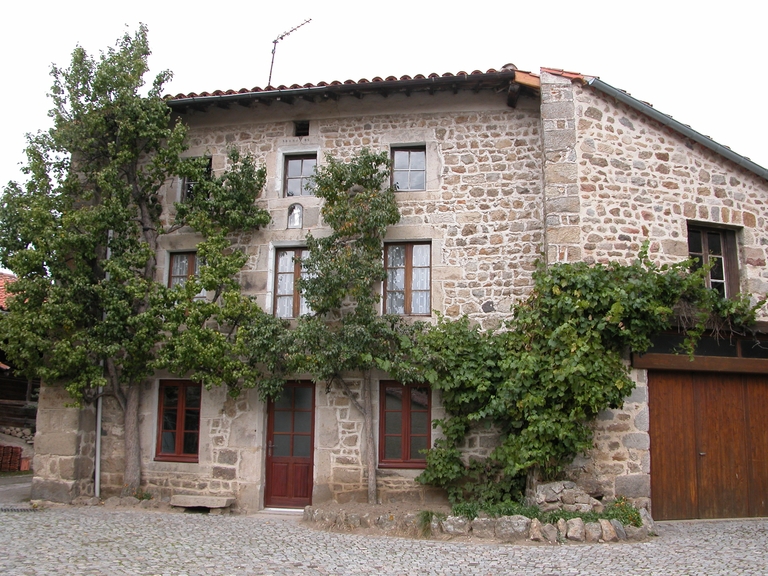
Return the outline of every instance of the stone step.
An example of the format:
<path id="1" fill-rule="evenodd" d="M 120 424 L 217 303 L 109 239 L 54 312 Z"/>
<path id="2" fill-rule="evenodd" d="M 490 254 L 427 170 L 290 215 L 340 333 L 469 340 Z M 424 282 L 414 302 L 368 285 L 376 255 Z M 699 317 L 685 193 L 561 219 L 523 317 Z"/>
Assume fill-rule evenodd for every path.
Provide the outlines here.
<path id="1" fill-rule="evenodd" d="M 219 508 L 227 508 L 232 505 L 235 501 L 234 497 L 203 495 L 172 495 L 170 502 L 171 506 L 182 507 L 195 507 L 210 508 L 214 509 Z"/>

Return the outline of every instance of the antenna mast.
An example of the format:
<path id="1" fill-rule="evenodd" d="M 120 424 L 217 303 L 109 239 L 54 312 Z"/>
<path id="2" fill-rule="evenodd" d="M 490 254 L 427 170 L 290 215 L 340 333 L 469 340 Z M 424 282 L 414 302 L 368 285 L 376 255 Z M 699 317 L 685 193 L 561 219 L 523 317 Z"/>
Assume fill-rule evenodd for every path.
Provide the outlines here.
<path id="1" fill-rule="evenodd" d="M 310 19 L 306 19 L 305 21 L 291 29 L 285 32 L 280 35 L 273 41 L 273 45 L 271 62 L 269 75 L 268 86 L 271 86 L 271 81 L 276 49 L 278 42 L 286 37 L 299 28 L 312 21 Z"/>

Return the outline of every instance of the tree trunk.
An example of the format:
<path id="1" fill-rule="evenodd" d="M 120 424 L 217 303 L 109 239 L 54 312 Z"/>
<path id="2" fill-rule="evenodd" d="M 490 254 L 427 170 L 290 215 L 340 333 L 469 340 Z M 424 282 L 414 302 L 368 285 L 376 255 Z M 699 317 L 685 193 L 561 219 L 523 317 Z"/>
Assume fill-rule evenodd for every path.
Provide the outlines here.
<path id="1" fill-rule="evenodd" d="M 373 407 L 371 385 L 371 376 L 369 370 L 364 373 L 361 391 L 364 409 L 363 414 L 363 430 L 366 442 L 366 462 L 368 481 L 368 504 L 377 504 L 377 487 L 376 448 L 373 429 Z"/>
<path id="2" fill-rule="evenodd" d="M 124 474 L 122 496 L 134 496 L 138 491 L 141 484 L 140 450 L 139 431 L 139 417 L 140 385 L 135 384 L 128 387 L 124 415 Z"/>

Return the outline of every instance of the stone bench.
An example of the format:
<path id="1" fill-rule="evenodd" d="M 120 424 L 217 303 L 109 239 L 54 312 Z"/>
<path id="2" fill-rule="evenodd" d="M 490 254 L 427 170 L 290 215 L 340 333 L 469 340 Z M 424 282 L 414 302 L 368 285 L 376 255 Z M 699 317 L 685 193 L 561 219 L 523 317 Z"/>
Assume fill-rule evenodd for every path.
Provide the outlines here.
<path id="1" fill-rule="evenodd" d="M 225 496 L 197 495 L 171 495 L 170 505 L 175 507 L 190 508 L 208 508 L 211 514 L 224 514 L 229 513 L 230 507 L 235 501 L 235 497 Z"/>

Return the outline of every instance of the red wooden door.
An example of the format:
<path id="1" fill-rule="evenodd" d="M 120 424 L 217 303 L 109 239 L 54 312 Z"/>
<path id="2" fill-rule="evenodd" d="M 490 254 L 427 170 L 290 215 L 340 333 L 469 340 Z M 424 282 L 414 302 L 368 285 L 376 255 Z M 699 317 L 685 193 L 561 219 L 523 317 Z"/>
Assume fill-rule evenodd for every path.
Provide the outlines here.
<path id="1" fill-rule="evenodd" d="M 311 504 L 313 481 L 314 419 L 314 384 L 305 382 L 287 383 L 279 399 L 268 404 L 268 422 L 266 468 L 265 506 L 280 507 L 302 507 Z"/>
<path id="2" fill-rule="evenodd" d="M 768 377 L 761 375 L 747 375 L 719 373 L 650 371 L 649 376 L 649 398 L 651 449 L 651 483 L 654 518 L 658 519 L 717 518 L 760 516 L 768 515 L 768 429 L 765 424 L 768 413 Z"/>

